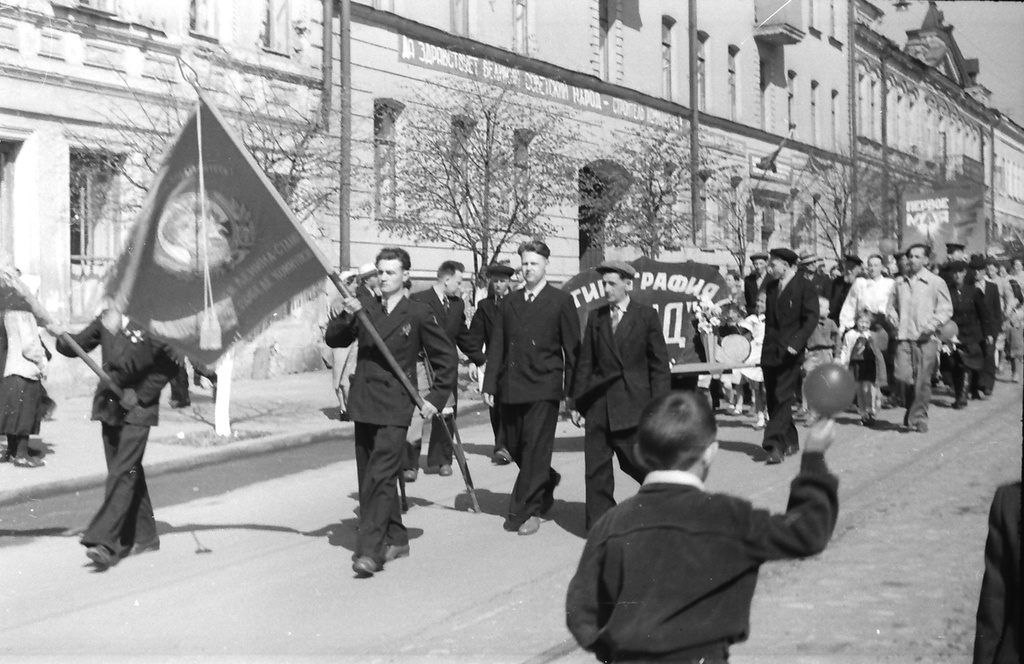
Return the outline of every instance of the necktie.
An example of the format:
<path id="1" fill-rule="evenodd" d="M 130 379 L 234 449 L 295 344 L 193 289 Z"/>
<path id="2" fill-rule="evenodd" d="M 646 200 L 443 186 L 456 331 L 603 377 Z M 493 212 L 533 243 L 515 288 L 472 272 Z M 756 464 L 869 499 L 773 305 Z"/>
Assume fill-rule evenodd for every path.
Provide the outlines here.
<path id="1" fill-rule="evenodd" d="M 446 315 L 446 317 L 449 312 L 450 305 L 447 297 L 446 297 L 442 299 L 443 310 L 445 315 Z"/>
<path id="2" fill-rule="evenodd" d="M 526 298 L 527 305 L 533 302 L 534 298 L 534 294 L 532 293 L 527 293 Z"/>
<path id="3" fill-rule="evenodd" d="M 622 311 L 617 305 L 612 308 L 612 314 L 611 319 L 613 332 L 616 330 L 621 320 L 622 315 Z"/>

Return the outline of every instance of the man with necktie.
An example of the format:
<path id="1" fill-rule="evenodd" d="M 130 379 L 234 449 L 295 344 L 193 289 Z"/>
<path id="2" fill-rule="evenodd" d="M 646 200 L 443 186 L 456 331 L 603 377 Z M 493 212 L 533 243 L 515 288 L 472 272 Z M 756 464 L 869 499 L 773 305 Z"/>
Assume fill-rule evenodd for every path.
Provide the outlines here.
<path id="1" fill-rule="evenodd" d="M 606 303 L 589 313 L 572 385 L 574 405 L 572 420 L 578 427 L 583 417 L 585 434 L 585 474 L 586 496 L 585 523 L 587 530 L 605 513 L 615 506 L 613 456 L 618 457 L 620 469 L 641 484 L 647 472 L 635 459 L 637 425 L 640 413 L 649 401 L 670 390 L 670 375 L 668 354 L 660 319 L 653 307 L 631 300 L 630 293 L 637 270 L 624 261 L 605 261 L 596 269 L 602 276 Z"/>

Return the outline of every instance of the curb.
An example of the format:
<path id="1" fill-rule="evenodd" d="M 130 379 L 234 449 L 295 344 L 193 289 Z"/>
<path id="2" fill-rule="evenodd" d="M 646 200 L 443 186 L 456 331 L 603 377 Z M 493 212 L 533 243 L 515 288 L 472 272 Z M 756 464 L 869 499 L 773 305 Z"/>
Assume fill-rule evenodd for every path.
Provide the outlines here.
<path id="1" fill-rule="evenodd" d="M 324 442 L 333 438 L 350 439 L 353 435 L 352 424 L 343 424 L 332 428 L 293 433 L 277 434 L 241 441 L 237 444 L 211 449 L 192 456 L 186 456 L 144 465 L 147 476 L 156 476 L 273 452 L 288 448 L 299 447 Z M 32 486 L 0 491 L 0 507 L 35 499 L 41 499 L 103 486 L 108 478 L 104 472 L 46 482 Z M 469 415 L 488 408 L 483 402 L 475 402 L 460 411 L 460 415 Z"/>

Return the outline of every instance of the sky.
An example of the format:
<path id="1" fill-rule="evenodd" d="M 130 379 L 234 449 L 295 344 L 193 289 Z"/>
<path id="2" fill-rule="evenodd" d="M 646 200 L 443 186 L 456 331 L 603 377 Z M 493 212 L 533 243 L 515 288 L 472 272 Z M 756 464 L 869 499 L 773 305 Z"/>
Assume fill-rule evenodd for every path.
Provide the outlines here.
<path id="1" fill-rule="evenodd" d="M 1024 1 L 1006 0 L 1002 1 L 950 0 L 937 3 L 939 10 L 945 14 L 945 24 L 954 26 L 952 34 L 965 58 L 978 58 L 980 66 L 979 82 L 992 92 L 992 105 L 1020 125 L 1024 127 Z M 907 11 L 896 11 L 894 0 L 871 0 L 886 13 L 881 24 L 875 28 L 901 46 L 906 44 L 906 30 L 920 28 L 929 4 L 922 0 L 911 0 Z"/>

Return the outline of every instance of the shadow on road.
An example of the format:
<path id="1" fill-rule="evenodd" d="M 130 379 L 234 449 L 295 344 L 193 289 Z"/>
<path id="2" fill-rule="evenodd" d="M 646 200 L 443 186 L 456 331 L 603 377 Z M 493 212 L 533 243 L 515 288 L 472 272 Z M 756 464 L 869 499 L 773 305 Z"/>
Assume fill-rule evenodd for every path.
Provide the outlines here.
<path id="1" fill-rule="evenodd" d="M 718 440 L 720 450 L 732 452 L 738 452 L 747 455 L 754 462 L 762 462 L 766 460 L 768 456 L 767 452 L 758 444 L 736 441 Z"/>

